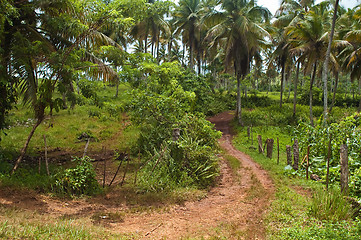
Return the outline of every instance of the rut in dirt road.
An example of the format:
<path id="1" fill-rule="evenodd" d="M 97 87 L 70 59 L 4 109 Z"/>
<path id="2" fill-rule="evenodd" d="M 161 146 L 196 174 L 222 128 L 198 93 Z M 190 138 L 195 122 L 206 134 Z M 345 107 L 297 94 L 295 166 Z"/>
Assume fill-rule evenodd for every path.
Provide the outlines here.
<path id="1" fill-rule="evenodd" d="M 222 132 L 222 137 L 219 142 L 221 148 L 225 150 L 225 153 L 234 157 L 240 161 L 242 168 L 240 171 L 242 185 L 246 184 L 250 188 L 248 192 L 249 198 L 254 198 L 250 201 L 253 201 L 253 212 L 247 216 L 248 220 L 248 223 L 246 227 L 246 239 L 265 239 L 265 227 L 262 220 L 264 215 L 267 210 L 274 195 L 275 189 L 273 182 L 267 171 L 261 168 L 259 164 L 255 163 L 248 155 L 238 150 L 233 146 L 232 141 L 233 136 L 231 132 L 230 123 L 233 120 L 234 116 L 232 112 L 223 112 L 209 119 L 208 120 L 215 124 L 216 129 Z M 249 182 L 249 177 L 251 177 L 251 182 Z"/>

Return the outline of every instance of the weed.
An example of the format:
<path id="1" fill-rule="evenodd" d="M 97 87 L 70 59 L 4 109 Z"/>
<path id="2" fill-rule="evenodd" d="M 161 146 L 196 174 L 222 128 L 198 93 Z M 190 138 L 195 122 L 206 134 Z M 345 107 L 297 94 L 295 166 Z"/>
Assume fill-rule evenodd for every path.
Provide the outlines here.
<path id="1" fill-rule="evenodd" d="M 337 222 L 343 220 L 349 220 L 353 214 L 351 204 L 344 197 L 340 192 L 339 188 L 332 186 L 327 192 L 323 189 L 318 189 L 314 194 L 310 208 L 309 213 L 311 216 L 316 218 L 320 220 L 326 220 L 332 222 Z"/>
<path id="2" fill-rule="evenodd" d="M 92 165 L 91 160 L 88 156 L 81 158 L 74 158 L 73 160 L 77 165 L 73 168 L 66 169 L 65 171 L 61 172 L 54 176 L 54 179 L 52 185 L 52 191 L 58 194 L 71 196 L 78 195 L 91 195 L 96 194 L 100 192 L 100 188 L 98 183 L 96 179 L 96 174 Z"/>

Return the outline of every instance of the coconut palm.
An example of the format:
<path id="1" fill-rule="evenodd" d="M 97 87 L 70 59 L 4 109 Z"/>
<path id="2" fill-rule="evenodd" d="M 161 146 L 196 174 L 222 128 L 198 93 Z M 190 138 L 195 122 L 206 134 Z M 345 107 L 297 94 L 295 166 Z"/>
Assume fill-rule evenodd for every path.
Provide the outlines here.
<path id="1" fill-rule="evenodd" d="M 73 1 L 59 0 L 57 1 L 21 1 L 18 6 L 19 12 L 24 7 L 26 14 L 21 14 L 19 18 L 15 18 L 8 32 L 12 34 L 7 36 L 10 42 L 9 55 L 7 69 L 13 69 L 9 73 L 10 77 L 17 79 L 18 87 L 25 102 L 31 105 L 35 113 L 36 121 L 20 153 L 12 172 L 16 170 L 26 151 L 29 143 L 35 131 L 45 117 L 45 109 L 49 107 L 50 111 L 54 108 L 61 107 L 62 103 L 59 99 L 53 99 L 53 94 L 56 88 L 71 85 L 76 75 L 76 70 L 81 70 L 109 80 L 116 73 L 90 52 L 98 45 L 105 44 L 117 45 L 116 43 L 98 30 L 109 17 L 106 13 L 101 13 L 105 6 L 100 2 L 91 2 L 87 5 L 76 5 Z M 104 17 L 99 17 L 100 12 Z M 89 61 L 94 63 L 89 65 Z M 99 12 L 94 11 L 98 8 Z"/>
<path id="2" fill-rule="evenodd" d="M 336 0 L 334 8 L 334 10 L 332 22 L 331 31 L 329 35 L 327 51 L 326 50 L 326 55 L 323 68 L 322 77 L 323 82 L 324 86 L 324 121 L 326 121 L 327 117 L 327 98 L 328 94 L 327 87 L 328 71 L 328 67 L 330 59 L 331 51 L 331 46 L 334 34 L 336 21 L 337 17 L 337 13 L 339 2 L 339 0 Z"/>
<path id="3" fill-rule="evenodd" d="M 310 88 L 309 92 L 310 100 L 309 107 L 310 105 L 310 122 L 313 126 L 312 97 L 313 86 L 317 71 L 318 66 L 322 61 L 327 49 L 328 35 L 328 31 L 330 23 L 329 18 L 329 13 L 325 2 L 314 7 L 303 16 L 302 20 L 290 26 L 288 26 L 286 30 L 289 41 L 292 47 L 291 52 L 301 57 L 306 72 L 308 73 L 312 72 L 310 83 Z"/>
<path id="4" fill-rule="evenodd" d="M 272 65 L 275 60 L 279 68 L 281 68 L 281 78 L 280 101 L 280 108 L 282 107 L 283 99 L 283 91 L 285 79 L 285 70 L 286 68 L 290 69 L 294 62 L 292 58 L 293 57 L 290 51 L 291 47 L 288 41 L 288 37 L 286 33 L 287 27 L 295 24 L 302 19 L 303 15 L 305 12 L 304 7 L 299 1 L 291 0 L 283 0 L 279 8 L 276 13 L 276 18 L 272 25 L 275 29 L 272 35 L 273 43 L 276 47 L 274 51 L 269 60 L 269 66 L 273 66 Z M 296 100 L 296 96 L 294 96 L 294 101 Z M 296 89 L 298 84 L 295 84 Z M 293 92 L 297 92 L 297 89 L 296 90 Z M 299 67 L 296 69 L 299 70 Z M 295 115 L 295 109 L 294 112 Z"/>
<path id="5" fill-rule="evenodd" d="M 194 63 L 194 55 L 195 51 L 199 46 L 200 42 L 201 20 L 202 16 L 201 11 L 202 6 L 200 0 L 179 0 L 179 6 L 175 9 L 174 14 L 174 20 L 175 20 L 174 24 L 177 28 L 177 33 L 181 33 L 182 37 L 183 44 L 187 45 L 188 49 L 189 57 L 189 68 L 193 71 Z"/>
<path id="6" fill-rule="evenodd" d="M 361 77 L 361 56 L 360 58 L 361 50 L 360 30 L 361 28 L 361 10 L 360 5 L 354 9 L 351 9 L 341 17 L 340 22 L 342 21 L 342 26 L 340 26 L 340 30 L 338 31 L 339 37 L 345 41 L 338 42 L 345 47 L 342 50 L 339 55 L 343 64 L 343 69 L 350 73 L 351 80 L 360 79 Z M 360 102 L 358 111 L 361 111 L 361 99 Z"/>
<path id="7" fill-rule="evenodd" d="M 145 15 L 144 19 L 136 24 L 131 30 L 131 34 L 134 38 L 144 40 L 144 52 L 147 53 L 148 51 L 148 44 L 149 36 L 151 36 L 150 40 L 151 44 L 151 50 L 152 56 L 155 56 L 155 47 L 159 45 L 159 40 L 161 32 L 167 32 L 169 35 L 170 29 L 169 24 L 165 21 L 164 16 L 169 10 L 169 4 L 162 2 L 156 2 L 149 0 L 146 6 L 147 6 Z"/>
<path id="8" fill-rule="evenodd" d="M 239 123 L 242 123 L 241 118 L 241 97 L 240 93 L 241 85 L 241 81 L 250 71 L 250 63 L 255 55 L 260 52 L 262 48 L 267 46 L 265 39 L 269 34 L 262 25 L 263 22 L 267 21 L 271 15 L 268 9 L 256 5 L 254 1 L 242 0 L 225 0 L 222 4 L 222 11 L 216 14 L 216 18 L 220 22 L 208 31 L 207 38 L 211 39 L 210 48 L 224 48 L 223 62 L 227 68 L 232 68 L 237 79 L 237 108 L 236 110 Z"/>

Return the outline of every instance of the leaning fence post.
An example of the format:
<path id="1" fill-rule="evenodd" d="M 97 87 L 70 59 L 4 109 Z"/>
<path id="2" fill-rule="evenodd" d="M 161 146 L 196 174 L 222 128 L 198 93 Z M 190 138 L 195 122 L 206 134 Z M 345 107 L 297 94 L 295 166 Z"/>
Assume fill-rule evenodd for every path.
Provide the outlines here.
<path id="1" fill-rule="evenodd" d="M 263 153 L 264 151 L 262 145 L 262 139 L 261 135 L 259 135 L 257 136 L 258 140 L 258 147 L 259 153 Z"/>
<path id="2" fill-rule="evenodd" d="M 250 141 L 250 127 L 248 125 L 247 130 L 248 141 Z"/>
<path id="3" fill-rule="evenodd" d="M 274 143 L 274 139 L 267 139 L 267 157 L 271 159 L 272 157 L 273 147 Z"/>
<path id="4" fill-rule="evenodd" d="M 298 141 L 296 138 L 293 145 L 293 148 L 294 162 L 293 166 L 294 170 L 298 170 L 299 164 L 299 148 Z"/>
<path id="5" fill-rule="evenodd" d="M 291 147 L 290 145 L 286 145 L 287 160 L 287 165 L 292 166 L 292 158 Z"/>
<path id="6" fill-rule="evenodd" d="M 306 178 L 308 181 L 309 177 L 309 159 L 310 149 L 310 145 L 308 145 L 307 152 L 307 156 L 306 171 Z"/>

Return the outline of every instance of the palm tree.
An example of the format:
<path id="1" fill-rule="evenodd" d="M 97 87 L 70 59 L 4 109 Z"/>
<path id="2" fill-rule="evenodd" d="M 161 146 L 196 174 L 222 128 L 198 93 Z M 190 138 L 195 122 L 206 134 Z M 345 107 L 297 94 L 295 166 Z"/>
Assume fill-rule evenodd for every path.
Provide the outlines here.
<path id="1" fill-rule="evenodd" d="M 265 39 L 269 34 L 262 25 L 262 22 L 268 21 L 271 14 L 268 9 L 256 5 L 254 1 L 242 0 L 225 0 L 222 4 L 222 12 L 216 14 L 215 16 L 220 22 L 208 31 L 207 38 L 211 38 L 210 48 L 224 47 L 223 62 L 227 68 L 233 68 L 237 81 L 237 105 L 236 112 L 239 123 L 242 123 L 241 118 L 241 96 L 240 92 L 241 86 L 241 81 L 250 71 L 250 63 L 256 54 L 261 51 L 261 48 L 267 46 Z"/>
<path id="2" fill-rule="evenodd" d="M 81 69 L 88 73 L 92 73 L 105 79 L 113 78 L 114 72 L 91 53 L 92 49 L 98 45 L 105 44 L 117 45 L 115 42 L 100 32 L 98 30 L 110 16 L 106 14 L 99 18 L 98 12 L 94 12 L 93 2 L 88 3 L 91 5 L 77 5 L 72 2 L 64 0 L 58 1 L 45 1 L 33 2 L 21 1 L 17 7 L 21 10 L 22 8 L 26 9 L 27 15 L 21 14 L 21 19 L 15 18 L 9 32 L 13 34 L 9 36 L 12 46 L 9 50 L 11 58 L 7 63 L 7 69 L 14 69 L 10 77 L 18 79 L 19 88 L 25 102 L 29 103 L 32 107 L 35 113 L 36 122 L 31 130 L 12 171 L 16 170 L 25 154 L 29 143 L 35 131 L 45 117 L 45 109 L 49 107 L 51 112 L 53 108 L 58 106 L 62 102 L 52 98 L 57 85 L 71 85 L 75 74 L 71 69 L 77 70 Z M 97 65 L 96 69 L 83 61 L 91 61 Z M 98 5 L 99 9 L 104 9 L 104 6 Z M 72 18 L 76 16 L 77 22 Z"/>
<path id="3" fill-rule="evenodd" d="M 155 47 L 159 45 L 159 40 L 161 31 L 169 33 L 170 31 L 170 27 L 164 18 L 164 14 L 169 11 L 169 5 L 162 2 L 156 2 L 149 0 L 147 5 L 146 12 L 146 17 L 135 25 L 134 26 L 131 31 L 131 34 L 134 38 L 144 40 L 144 52 L 147 53 L 148 51 L 148 39 L 151 35 L 151 51 L 153 58 L 155 55 Z"/>
<path id="4" fill-rule="evenodd" d="M 307 4 L 306 2 L 302 2 L 302 5 L 299 1 L 291 0 L 283 0 L 279 8 L 276 13 L 276 18 L 272 25 L 275 30 L 273 36 L 273 43 L 276 47 L 269 61 L 269 65 L 275 61 L 276 61 L 278 66 L 281 68 L 281 78 L 280 101 L 280 109 L 282 106 L 283 91 L 283 87 L 285 80 L 285 69 L 288 68 L 289 69 L 291 64 L 294 64 L 292 60 L 292 55 L 290 51 L 291 47 L 289 43 L 287 34 L 286 33 L 286 28 L 296 23 L 301 20 L 304 13 L 305 12 L 303 4 Z M 295 84 L 295 88 L 297 88 L 297 84 Z M 294 96 L 294 102 L 296 97 Z M 294 91 L 297 92 L 297 89 Z M 296 69 L 299 70 L 299 68 Z"/>
<path id="5" fill-rule="evenodd" d="M 174 12 L 174 17 L 175 21 L 174 24 L 177 28 L 177 33 L 181 33 L 183 43 L 188 46 L 189 58 L 189 68 L 193 71 L 194 63 L 194 56 L 195 50 L 199 47 L 200 41 L 200 32 L 201 16 L 202 18 L 201 11 L 201 4 L 200 0 L 180 0 L 179 5 Z"/>
<path id="6" fill-rule="evenodd" d="M 310 99 L 309 107 L 310 105 L 310 122 L 313 126 L 313 114 L 312 110 L 313 92 L 313 85 L 316 75 L 318 66 L 325 55 L 328 40 L 327 36 L 327 32 L 329 25 L 329 15 L 324 2 L 324 3 L 312 8 L 313 9 L 304 14 L 303 19 L 295 24 L 288 26 L 286 30 L 290 43 L 292 47 L 291 52 L 301 57 L 306 72 L 312 72 L 310 83 L 310 88 L 309 93 Z"/>
<path id="7" fill-rule="evenodd" d="M 360 58 L 361 50 L 360 27 L 361 27 L 361 10 L 360 6 L 350 10 L 342 16 L 340 20 L 344 21 L 342 26 L 338 33 L 340 38 L 344 40 L 337 42 L 344 47 L 343 48 L 339 55 L 343 64 L 343 69 L 349 72 L 351 80 L 360 79 L 361 77 L 361 56 Z M 358 110 L 361 111 L 361 99 Z"/>
<path id="8" fill-rule="evenodd" d="M 330 59 L 331 50 L 331 46 L 334 34 L 335 27 L 337 15 L 339 0 L 336 0 L 334 8 L 331 30 L 328 41 L 328 45 L 322 74 L 322 78 L 324 86 L 324 121 L 326 121 L 327 117 L 327 99 L 328 93 L 327 88 L 328 68 L 329 63 Z"/>

